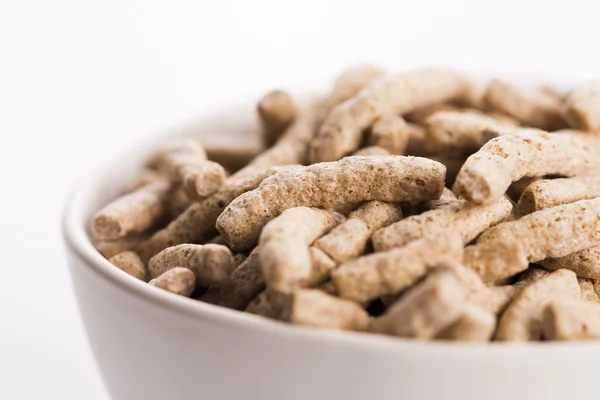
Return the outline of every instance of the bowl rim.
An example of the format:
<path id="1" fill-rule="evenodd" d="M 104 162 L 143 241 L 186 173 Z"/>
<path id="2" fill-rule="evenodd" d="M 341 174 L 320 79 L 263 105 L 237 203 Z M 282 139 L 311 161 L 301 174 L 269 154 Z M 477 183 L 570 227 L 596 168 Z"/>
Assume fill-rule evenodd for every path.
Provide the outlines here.
<path id="1" fill-rule="evenodd" d="M 82 262 L 72 268 L 78 268 L 83 265 L 99 277 L 143 301 L 163 308 L 169 311 L 193 317 L 199 317 L 211 323 L 234 329 L 249 329 L 261 334 L 283 337 L 296 342 L 306 342 L 315 345 L 339 346 L 356 350 L 392 352 L 413 356 L 442 357 L 454 355 L 465 356 L 467 349 L 474 356 L 508 358 L 516 356 L 521 360 L 524 355 L 547 358 L 549 362 L 559 353 L 588 352 L 593 349 L 600 353 L 600 341 L 576 341 L 547 343 L 539 342 L 513 343 L 495 342 L 472 343 L 468 342 L 423 341 L 394 337 L 378 334 L 299 326 L 288 324 L 252 314 L 226 308 L 170 293 L 150 285 L 131 276 L 115 267 L 96 250 L 87 231 L 86 210 L 94 187 L 102 181 L 102 177 L 108 170 L 108 162 L 103 162 L 90 173 L 86 174 L 71 191 L 63 208 L 62 223 L 62 236 L 68 250 L 77 256 Z M 148 151 L 148 138 L 139 141 L 138 146 L 130 146 L 128 154 Z M 175 134 L 162 132 L 150 137 L 158 141 Z M 228 109 L 234 110 L 244 103 L 238 103 Z M 226 115 L 221 108 L 215 111 L 219 115 Z"/>

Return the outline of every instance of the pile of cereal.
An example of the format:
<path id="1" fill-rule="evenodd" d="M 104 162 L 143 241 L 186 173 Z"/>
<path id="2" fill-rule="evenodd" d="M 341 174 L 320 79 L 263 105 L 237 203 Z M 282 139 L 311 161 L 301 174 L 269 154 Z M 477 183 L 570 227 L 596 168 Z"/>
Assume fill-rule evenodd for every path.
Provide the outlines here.
<path id="1" fill-rule="evenodd" d="M 495 79 L 484 86 L 451 69 L 427 68 L 389 76 L 377 68 L 362 66 L 347 70 L 338 79 L 329 94 L 300 107 L 286 91 L 268 92 L 256 106 L 262 126 L 264 150 L 257 154 L 207 152 L 197 140 L 174 140 L 150 155 L 145 171 L 131 191 L 99 210 L 91 223 L 97 249 L 122 271 L 162 289 L 201 301 L 299 325 L 369 332 L 425 340 L 493 341 L 582 340 L 600 337 L 600 87 L 587 86 L 564 93 L 548 85 L 526 87 Z"/>

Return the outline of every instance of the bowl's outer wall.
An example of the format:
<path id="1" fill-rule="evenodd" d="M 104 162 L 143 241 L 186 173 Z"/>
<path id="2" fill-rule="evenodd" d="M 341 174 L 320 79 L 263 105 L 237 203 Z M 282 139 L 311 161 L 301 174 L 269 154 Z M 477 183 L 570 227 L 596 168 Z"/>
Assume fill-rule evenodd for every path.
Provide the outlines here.
<path id="1" fill-rule="evenodd" d="M 76 193 L 66 211 L 65 228 L 69 265 L 80 310 L 94 355 L 111 396 L 118 400 L 142 399 L 151 400 L 204 398 L 297 400 L 314 399 L 478 399 L 599 399 L 595 391 L 600 361 L 600 346 L 596 344 L 570 345 L 484 346 L 424 344 L 380 337 L 289 327 L 251 316 L 243 316 L 208 305 L 196 304 L 147 286 L 116 270 L 94 252 L 85 235 L 92 213 L 123 189 L 139 168 L 140 161 L 152 146 L 148 143 L 126 157 L 118 158 L 100 177 L 94 177 Z M 225 132 L 245 133 L 253 118 L 246 113 L 242 119 L 238 109 L 212 119 L 184 133 L 218 134 Z M 180 308 L 172 304 L 184 301 L 191 304 Z"/>

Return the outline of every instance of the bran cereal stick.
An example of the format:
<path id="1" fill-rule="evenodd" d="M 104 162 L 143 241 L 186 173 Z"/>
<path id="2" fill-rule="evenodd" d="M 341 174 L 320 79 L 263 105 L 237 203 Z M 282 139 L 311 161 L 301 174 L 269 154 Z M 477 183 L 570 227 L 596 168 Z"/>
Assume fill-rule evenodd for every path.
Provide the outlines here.
<path id="1" fill-rule="evenodd" d="M 257 110 L 262 127 L 262 138 L 264 145 L 268 148 L 275 144 L 288 126 L 292 123 L 298 112 L 295 104 L 291 96 L 287 92 L 280 90 L 273 90 L 264 95 L 259 101 L 257 105 Z"/>
<path id="2" fill-rule="evenodd" d="M 588 302 L 596 303 L 600 303 L 600 298 L 596 293 L 594 287 L 594 281 L 590 279 L 582 278 L 578 278 L 578 282 L 580 287 L 581 299 Z"/>
<path id="3" fill-rule="evenodd" d="M 134 277 L 145 282 L 148 280 L 148 271 L 145 265 L 136 253 L 132 251 L 125 251 L 113 256 L 108 260 L 114 265 L 121 270 Z"/>
<path id="4" fill-rule="evenodd" d="M 376 251 L 384 251 L 396 247 L 400 247 L 410 242 L 432 234 L 443 232 L 453 232 L 461 237 L 465 245 L 477 237 L 480 233 L 504 220 L 510 213 L 513 205 L 503 196 L 497 201 L 489 206 L 474 206 L 463 200 L 456 200 L 445 207 L 427 211 L 421 214 L 408 217 L 376 231 L 373 237 L 373 244 Z"/>
<path id="5" fill-rule="evenodd" d="M 319 239 L 313 245 L 323 251 L 337 263 L 341 263 L 357 257 L 365 252 L 369 241 L 374 231 L 391 223 L 398 221 L 402 218 L 402 211 L 398 205 L 377 201 L 373 201 L 365 204 L 350 214 L 347 220 Z"/>
<path id="6" fill-rule="evenodd" d="M 195 288 L 196 283 L 194 273 L 188 269 L 177 267 L 166 271 L 157 277 L 147 282 L 151 285 L 157 287 L 175 294 L 181 295 L 186 297 L 190 297 Z"/>
<path id="7" fill-rule="evenodd" d="M 148 266 L 149 273 L 151 278 L 155 278 L 172 268 L 179 267 L 190 269 L 195 275 L 197 284 L 201 286 L 220 286 L 225 284 L 229 279 L 231 273 L 236 267 L 235 262 L 230 250 L 226 246 L 211 244 L 204 245 L 184 244 L 170 247 L 162 251 L 150 259 Z"/>
<path id="8" fill-rule="evenodd" d="M 371 331 L 403 337 L 419 339 L 431 339 L 444 329 L 452 324 L 460 318 L 464 305 L 464 289 L 452 272 L 443 269 L 428 276 L 423 283 L 417 285 L 387 310 L 384 315 L 373 320 Z"/>
<path id="9" fill-rule="evenodd" d="M 598 221 L 600 214 L 600 199 L 580 201 L 535 212 L 514 221 L 502 223 L 488 230 L 482 234 L 475 245 L 466 247 L 463 261 L 465 265 L 477 271 L 485 282 L 491 282 L 506 278 L 526 269 L 529 262 L 536 262 L 549 258 L 559 258 L 600 244 L 600 233 L 598 229 Z"/>
<path id="10" fill-rule="evenodd" d="M 214 301 L 209 301 L 215 304 L 234 309 L 241 310 L 245 309 L 248 305 L 259 293 L 265 289 L 265 285 L 260 262 L 260 247 L 256 247 L 250 254 L 247 259 L 232 272 L 229 281 L 223 287 L 212 287 L 199 299 L 206 302 L 209 296 L 215 296 L 215 290 L 218 294 Z"/>
<path id="11" fill-rule="evenodd" d="M 287 320 L 291 307 L 292 297 L 292 293 L 288 292 L 279 292 L 267 288 L 267 289 L 258 294 L 248 305 L 245 310 L 247 312 L 269 318 L 279 320 Z"/>
<path id="12" fill-rule="evenodd" d="M 443 266 L 453 272 L 458 280 L 463 286 L 465 290 L 465 300 L 472 306 L 493 314 L 497 316 L 514 296 L 516 292 L 516 288 L 510 286 L 500 287 L 489 287 L 485 285 L 477 273 L 467 268 L 459 263 L 449 263 Z"/>
<path id="13" fill-rule="evenodd" d="M 554 174 L 569 177 L 584 175 L 589 175 L 596 171 L 600 170 L 600 158 L 596 156 L 600 151 L 600 139 L 589 135 L 571 134 L 549 134 L 544 132 L 524 129 L 514 131 L 519 133 L 502 136 L 491 140 L 487 143 L 476 153 L 469 157 L 459 172 L 453 189 L 456 194 L 463 197 L 469 201 L 479 204 L 488 204 L 494 201 L 506 192 L 511 183 L 527 176 L 533 177 Z"/>
<path id="14" fill-rule="evenodd" d="M 515 202 L 518 202 L 521 196 L 524 191 L 529 185 L 542 179 L 541 177 L 524 177 L 510 184 L 509 188 L 508 188 L 506 193 L 511 200 Z"/>
<path id="15" fill-rule="evenodd" d="M 595 133 L 600 132 L 600 86 L 596 84 L 582 87 L 574 90 L 567 95 L 565 101 L 564 114 L 566 119 L 572 128 Z"/>
<path id="16" fill-rule="evenodd" d="M 387 157 L 347 157 L 337 162 L 317 164 L 278 173 L 264 180 L 258 188 L 242 195 L 230 203 L 217 220 L 217 229 L 235 251 L 251 248 L 255 245 L 261 230 L 267 222 L 287 209 L 300 206 L 329 208 L 340 204 L 376 200 L 388 202 L 408 201 L 413 202 L 432 200 L 440 197 L 443 187 L 445 169 L 441 164 L 422 158 L 395 156 Z"/>
<path id="17" fill-rule="evenodd" d="M 540 340 L 542 336 L 542 316 L 545 305 L 552 300 L 560 298 L 567 298 L 578 299 L 580 295 L 580 289 L 575 275 L 572 271 L 564 270 L 558 270 L 523 288 L 508 307 L 500 319 L 496 336 L 496 340 L 503 341 L 523 341 Z"/>
<path id="18" fill-rule="evenodd" d="M 579 340 L 600 339 L 600 305 L 586 302 L 569 299 L 555 299 L 545 306 L 543 314 L 543 335 L 546 340 Z"/>
<path id="19" fill-rule="evenodd" d="M 517 119 L 526 125 L 547 130 L 557 130 L 563 128 L 566 124 L 562 117 L 561 108 L 561 103 L 556 98 L 545 93 L 538 88 L 530 87 L 520 87 L 501 80 L 494 79 L 489 84 L 485 94 L 485 100 L 488 106 L 497 111 L 504 113 Z"/>
<path id="20" fill-rule="evenodd" d="M 323 100 L 315 101 L 305 108 L 300 110 L 296 118 L 273 147 L 260 154 L 247 165 L 233 175 L 231 179 L 237 179 L 253 173 L 257 170 L 280 165 L 303 164 L 307 163 L 307 152 L 311 142 L 318 128 L 331 109 L 340 103 L 353 96 L 371 81 L 382 75 L 382 70 L 371 66 L 361 66 L 348 69 L 342 73 L 335 84 L 331 94 Z"/>
<path id="21" fill-rule="evenodd" d="M 344 217 L 326 210 L 304 207 L 289 208 L 265 225 L 260 235 L 259 245 L 261 249 L 259 257 L 265 281 L 270 288 L 279 291 L 288 291 L 299 286 L 300 282 L 310 277 L 312 265 L 309 247 L 314 241 L 340 223 Z"/>
<path id="22" fill-rule="evenodd" d="M 99 241 L 93 244 L 94 246 L 102 256 L 108 259 L 120 253 L 125 251 L 134 249 L 137 245 L 147 239 L 149 237 L 146 235 L 131 234 L 133 235 L 128 235 L 113 241 Z"/>
<path id="23" fill-rule="evenodd" d="M 439 332 L 434 339 L 441 340 L 467 341 L 474 342 L 486 342 L 490 340 L 494 332 L 496 325 L 496 319 L 494 314 L 480 308 L 469 305 L 464 307 L 460 316 L 456 321 Z"/>
<path id="24" fill-rule="evenodd" d="M 136 250 L 145 263 L 153 256 L 162 250 L 168 247 L 186 243 L 203 243 L 210 239 L 218 233 L 215 224 L 218 217 L 230 202 L 245 192 L 257 188 L 264 179 L 280 170 L 287 168 L 296 168 L 293 166 L 268 168 L 252 175 L 227 184 L 216 193 L 204 200 L 193 204 L 175 219 L 165 228 L 156 232 L 147 240 L 139 245 Z"/>
<path id="25" fill-rule="evenodd" d="M 421 125 L 415 124 L 416 123 L 406 122 L 406 128 L 409 137 L 409 141 L 405 152 L 407 155 L 418 156 L 422 156 L 426 155 L 425 148 L 425 142 L 427 133 L 425 128 Z"/>
<path id="26" fill-rule="evenodd" d="M 462 240 L 454 234 L 445 233 L 415 241 L 404 247 L 367 255 L 344 263 L 332 272 L 332 280 L 340 297 L 360 302 L 371 300 L 381 296 L 395 294 L 410 286 L 427 273 L 430 268 L 450 261 L 460 261 L 463 247 Z"/>
<path id="27" fill-rule="evenodd" d="M 445 186 L 439 199 L 427 201 L 423 203 L 424 211 L 447 208 L 453 206 L 457 200 L 456 196 L 451 190 L 446 187 Z"/>
<path id="28" fill-rule="evenodd" d="M 166 210 L 165 204 L 171 188 L 171 183 L 165 179 L 149 184 L 119 198 L 105 206 L 94 215 L 92 226 L 92 233 L 97 239 L 104 240 L 116 240 L 130 234 L 140 233 L 152 227 L 163 215 Z"/>
<path id="29" fill-rule="evenodd" d="M 336 268 L 337 264 L 325 253 L 321 250 L 313 246 L 310 246 L 309 251 L 311 262 L 311 268 L 310 275 L 299 283 L 300 287 L 312 288 L 313 287 L 318 287 L 324 284 L 329 279 L 331 271 Z"/>
<path id="30" fill-rule="evenodd" d="M 356 150 L 360 144 L 363 130 L 369 127 L 381 116 L 392 113 L 401 115 L 429 105 L 442 102 L 460 97 L 467 91 L 470 84 L 466 77 L 452 69 L 428 68 L 409 72 L 378 80 L 367 86 L 354 97 L 335 108 L 324 121 L 310 147 L 309 160 L 313 163 L 319 162 L 334 161 Z"/>
<path id="31" fill-rule="evenodd" d="M 206 153 L 200 143 L 192 139 L 180 139 L 167 144 L 162 147 L 151 157 L 148 163 L 149 166 L 155 166 L 161 172 L 167 175 L 176 183 L 181 183 L 190 197 L 202 199 L 217 191 L 225 182 L 226 177 L 226 173 L 224 169 L 220 164 L 207 160 Z"/>
<path id="32" fill-rule="evenodd" d="M 427 118 L 434 114 L 438 112 L 443 112 L 447 111 L 452 112 L 461 110 L 461 108 L 455 105 L 445 102 L 437 103 L 427 106 L 418 109 L 405 114 L 404 117 L 408 122 L 420 126 L 424 125 Z"/>
<path id="33" fill-rule="evenodd" d="M 381 147 L 377 146 L 369 146 L 360 149 L 353 153 L 354 156 L 388 156 L 392 154 L 387 150 Z"/>
<path id="34" fill-rule="evenodd" d="M 314 289 L 302 289 L 294 291 L 292 299 L 291 308 L 287 313 L 292 324 L 324 328 L 346 330 L 364 330 L 370 324 L 370 319 L 367 313 L 361 306 L 356 303 L 326 294 L 322 291 Z"/>
<path id="35" fill-rule="evenodd" d="M 425 151 L 432 153 L 447 151 L 460 150 L 471 153 L 478 150 L 484 144 L 495 136 L 487 134 L 492 131 L 486 129 L 501 125 L 515 126 L 509 125 L 503 120 L 472 110 L 466 111 L 445 111 L 437 112 L 430 116 L 425 121 L 425 125 L 427 132 L 425 144 Z"/>
<path id="36" fill-rule="evenodd" d="M 409 132 L 406 128 L 406 122 L 399 116 L 395 114 L 385 115 L 374 123 L 368 136 L 368 144 L 371 146 L 377 146 L 386 149 L 391 155 L 402 155 L 404 154 L 410 139 Z"/>
<path id="37" fill-rule="evenodd" d="M 559 179 L 545 179 L 534 182 L 525 188 L 518 202 L 518 210 L 520 215 L 524 215 L 547 208 L 575 202 L 579 200 L 596 198 L 600 196 L 600 176 Z"/>
<path id="38" fill-rule="evenodd" d="M 572 253 L 563 257 L 555 258 L 548 258 L 538 263 L 549 270 L 565 269 L 573 270 L 579 278 L 600 279 L 600 247 L 595 246 L 576 252 Z"/>

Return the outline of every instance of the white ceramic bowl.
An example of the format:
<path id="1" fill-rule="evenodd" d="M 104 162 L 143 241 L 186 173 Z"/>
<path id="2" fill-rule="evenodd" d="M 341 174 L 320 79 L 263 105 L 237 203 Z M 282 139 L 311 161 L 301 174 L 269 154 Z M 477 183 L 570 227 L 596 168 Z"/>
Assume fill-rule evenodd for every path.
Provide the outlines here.
<path id="1" fill-rule="evenodd" d="M 598 399 L 597 384 L 600 367 L 600 343 L 514 344 L 466 344 L 417 342 L 376 335 L 296 327 L 174 295 L 148 285 L 131 277 L 113 266 L 96 251 L 90 241 L 88 228 L 93 213 L 120 192 L 137 173 L 142 160 L 155 143 L 150 143 L 132 150 L 97 174 L 89 175 L 75 191 L 66 207 L 63 226 L 72 278 L 81 313 L 94 354 L 106 386 L 114 399 L 191 399 L 195 398 L 300 400 L 313 399 L 462 399 Z M 173 134 L 197 136 L 204 141 L 225 140 L 235 144 L 253 130 L 253 104 L 249 103 L 233 108 Z"/>

